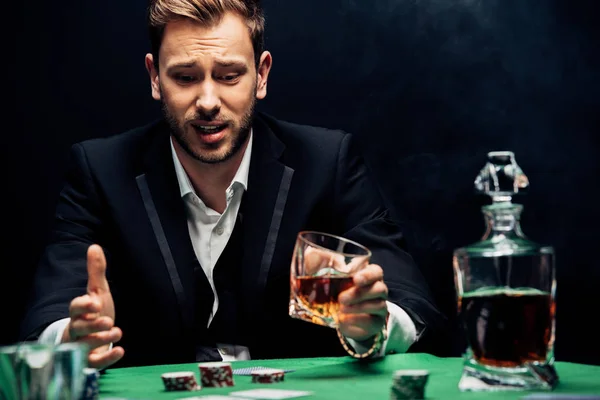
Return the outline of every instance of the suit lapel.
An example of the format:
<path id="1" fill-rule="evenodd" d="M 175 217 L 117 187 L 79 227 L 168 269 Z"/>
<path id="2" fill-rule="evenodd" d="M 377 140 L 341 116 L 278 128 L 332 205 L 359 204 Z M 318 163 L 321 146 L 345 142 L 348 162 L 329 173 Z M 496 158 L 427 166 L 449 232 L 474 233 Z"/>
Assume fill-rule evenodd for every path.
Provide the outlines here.
<path id="1" fill-rule="evenodd" d="M 195 279 L 194 269 L 200 267 L 191 243 L 187 226 L 186 213 L 177 180 L 172 158 L 168 128 L 162 124 L 156 131 L 149 150 L 145 159 L 145 173 L 136 177 L 137 184 L 143 199 L 145 208 L 149 218 L 174 290 L 182 317 L 183 325 L 186 332 L 194 326 L 194 297 L 196 293 L 194 286 Z M 208 282 L 205 278 L 207 290 L 202 290 L 207 297 L 207 301 L 213 302 L 213 296 Z"/>
<path id="2" fill-rule="evenodd" d="M 244 303 L 247 312 L 251 314 L 262 310 L 262 293 L 265 286 L 276 244 L 286 202 L 294 170 L 278 161 L 285 147 L 274 134 L 266 123 L 257 117 L 253 126 L 253 146 L 247 191 L 244 196 L 242 211 L 244 222 L 243 248 L 244 254 L 243 269 L 242 275 Z"/>

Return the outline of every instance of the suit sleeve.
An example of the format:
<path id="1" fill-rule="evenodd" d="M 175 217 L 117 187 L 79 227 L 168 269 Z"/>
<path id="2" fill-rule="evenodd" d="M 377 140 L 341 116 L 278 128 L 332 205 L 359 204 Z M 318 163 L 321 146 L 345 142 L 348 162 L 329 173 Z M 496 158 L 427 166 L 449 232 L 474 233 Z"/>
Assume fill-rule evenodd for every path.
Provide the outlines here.
<path id="1" fill-rule="evenodd" d="M 44 250 L 36 269 L 26 314 L 21 326 L 20 340 L 35 340 L 44 329 L 52 323 L 68 316 L 68 310 L 71 300 L 86 293 L 87 277 L 86 256 L 88 247 L 93 243 L 98 243 L 100 239 L 97 235 L 101 225 L 101 221 L 98 200 L 83 147 L 77 144 L 71 148 L 65 183 L 60 193 L 55 212 L 53 227 L 48 244 Z"/>
<path id="2" fill-rule="evenodd" d="M 342 140 L 338 157 L 336 176 L 334 210 L 338 224 L 342 226 L 345 237 L 354 240 L 370 249 L 372 253 L 371 262 L 380 265 L 384 272 L 384 280 L 389 290 L 388 300 L 407 312 L 416 325 L 418 341 L 433 340 L 447 334 L 446 318 L 437 308 L 424 276 L 410 255 L 406 251 L 402 232 L 398 223 L 392 219 L 380 193 L 352 135 L 347 133 Z"/>

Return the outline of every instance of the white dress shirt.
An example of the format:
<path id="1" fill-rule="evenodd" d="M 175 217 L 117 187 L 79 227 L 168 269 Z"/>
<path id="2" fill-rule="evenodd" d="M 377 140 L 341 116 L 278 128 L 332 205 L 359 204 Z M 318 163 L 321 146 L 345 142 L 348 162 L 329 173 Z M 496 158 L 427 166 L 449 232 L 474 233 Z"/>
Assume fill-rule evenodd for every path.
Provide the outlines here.
<path id="1" fill-rule="evenodd" d="M 222 214 L 206 206 L 204 202 L 197 196 L 185 171 L 178 158 L 171 141 L 172 155 L 181 195 L 186 207 L 188 229 L 195 253 L 211 286 L 214 296 L 214 302 L 208 322 L 209 327 L 218 309 L 219 301 L 213 279 L 213 270 L 233 231 L 244 191 L 248 189 L 248 176 L 252 151 L 253 133 L 250 132 L 249 142 L 239 167 L 231 183 L 226 190 L 227 206 Z M 387 304 L 389 315 L 387 326 L 388 330 L 388 337 L 376 357 L 388 353 L 403 353 L 417 340 L 416 326 L 410 317 L 402 308 L 388 301 Z M 246 360 L 250 359 L 250 353 L 248 348 L 232 344 L 217 343 L 223 361 Z M 42 343 L 60 343 L 63 332 L 69 321 L 69 317 L 54 322 L 43 331 L 38 340 Z M 348 339 L 357 352 L 362 352 L 368 350 L 354 340 Z"/>
<path id="2" fill-rule="evenodd" d="M 210 208 L 197 196 L 187 175 L 175 152 L 172 142 L 171 146 L 173 159 L 181 196 L 186 207 L 188 229 L 195 254 L 211 286 L 214 296 L 212 311 L 208 320 L 209 327 L 218 309 L 219 301 L 214 282 L 213 272 L 216 264 L 234 229 L 243 194 L 247 189 L 250 161 L 252 151 L 253 135 L 251 131 L 249 142 L 237 171 L 232 181 L 226 190 L 226 208 L 222 214 Z M 249 351 L 246 347 L 229 344 L 218 343 L 217 347 L 224 361 L 250 359 Z"/>

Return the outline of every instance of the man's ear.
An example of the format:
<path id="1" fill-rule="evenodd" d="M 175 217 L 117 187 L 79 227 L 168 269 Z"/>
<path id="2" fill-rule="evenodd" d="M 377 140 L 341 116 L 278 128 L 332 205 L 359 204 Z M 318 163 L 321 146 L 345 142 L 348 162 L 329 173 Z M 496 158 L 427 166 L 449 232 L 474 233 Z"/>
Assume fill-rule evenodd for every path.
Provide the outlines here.
<path id="1" fill-rule="evenodd" d="M 150 79 L 152 95 L 153 99 L 157 100 L 161 99 L 159 78 L 158 71 L 155 66 L 152 54 L 148 53 L 145 57 L 145 65 L 149 75 Z"/>
<path id="2" fill-rule="evenodd" d="M 272 65 L 272 57 L 269 51 L 264 51 L 261 56 L 260 59 L 257 72 L 257 79 L 256 98 L 260 100 L 265 98 L 267 93 L 267 82 L 268 78 Z"/>

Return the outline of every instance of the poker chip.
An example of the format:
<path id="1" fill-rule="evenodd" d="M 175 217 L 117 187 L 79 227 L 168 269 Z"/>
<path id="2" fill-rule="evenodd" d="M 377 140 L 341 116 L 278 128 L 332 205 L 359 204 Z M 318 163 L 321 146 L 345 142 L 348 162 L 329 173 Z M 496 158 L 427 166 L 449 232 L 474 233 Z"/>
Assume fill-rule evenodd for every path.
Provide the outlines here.
<path id="1" fill-rule="evenodd" d="M 390 400 L 409 399 L 424 399 L 425 391 L 425 387 L 430 373 L 426 370 L 398 370 L 394 372 L 393 377 Z"/>
<path id="2" fill-rule="evenodd" d="M 267 368 L 260 370 L 251 372 L 252 380 L 253 383 L 272 383 L 284 381 L 285 371 L 280 369 L 268 369 Z"/>
<path id="3" fill-rule="evenodd" d="M 100 374 L 98 370 L 94 368 L 83 368 L 84 380 L 84 386 L 82 394 L 80 398 L 82 400 L 97 400 L 99 397 L 99 382 Z"/>
<path id="4" fill-rule="evenodd" d="M 197 383 L 194 372 L 188 371 L 183 372 L 177 372 L 165 373 L 161 375 L 162 380 L 167 391 L 194 391 L 201 390 L 202 387 Z"/>
<path id="5" fill-rule="evenodd" d="M 209 362 L 197 364 L 200 372 L 201 385 L 205 387 L 219 387 L 234 386 L 233 374 L 231 364 L 227 362 Z"/>

